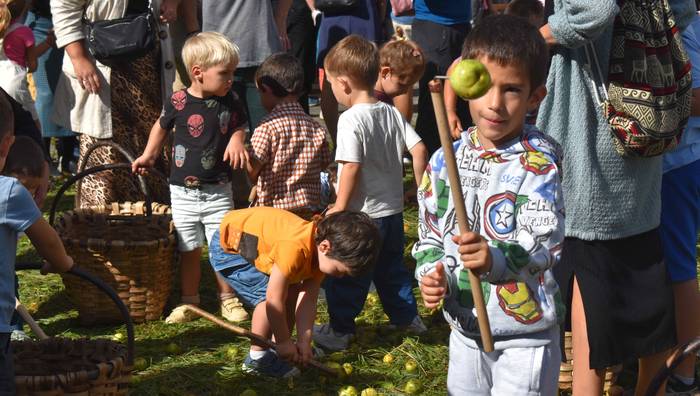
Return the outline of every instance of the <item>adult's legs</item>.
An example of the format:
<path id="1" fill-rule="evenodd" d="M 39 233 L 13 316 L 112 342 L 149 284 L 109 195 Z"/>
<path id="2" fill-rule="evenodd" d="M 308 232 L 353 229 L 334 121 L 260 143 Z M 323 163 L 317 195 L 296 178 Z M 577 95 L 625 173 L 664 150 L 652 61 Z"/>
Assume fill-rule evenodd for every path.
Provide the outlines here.
<path id="1" fill-rule="evenodd" d="M 581 293 L 576 278 L 574 278 L 571 308 L 572 339 L 573 361 L 573 395 L 578 396 L 598 396 L 602 394 L 604 373 L 605 370 L 599 369 L 591 369 L 589 363 L 590 348 L 589 348 L 587 328 L 584 306 L 582 300 Z"/>
<path id="2" fill-rule="evenodd" d="M 309 111 L 308 96 L 315 78 L 316 70 L 316 30 L 311 15 L 311 11 L 305 0 L 294 0 L 288 14 L 287 23 L 287 34 L 290 40 L 291 46 L 290 52 L 301 61 L 304 73 L 304 93 L 299 96 L 299 102 L 308 115 Z"/>
<path id="3" fill-rule="evenodd" d="M 328 81 L 327 77 L 324 73 L 324 80 L 322 85 L 320 106 L 326 126 L 332 138 L 334 145 L 336 141 L 337 131 L 337 124 L 339 116 L 338 103 L 331 89 L 331 85 Z"/>

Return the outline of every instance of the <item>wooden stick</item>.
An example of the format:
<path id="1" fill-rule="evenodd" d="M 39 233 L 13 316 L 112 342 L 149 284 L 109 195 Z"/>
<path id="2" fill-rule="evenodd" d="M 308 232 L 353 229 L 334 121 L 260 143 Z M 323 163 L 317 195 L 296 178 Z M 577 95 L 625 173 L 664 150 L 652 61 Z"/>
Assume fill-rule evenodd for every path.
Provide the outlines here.
<path id="1" fill-rule="evenodd" d="M 204 318 L 218 325 L 223 328 L 228 330 L 239 336 L 243 336 L 262 344 L 269 348 L 276 349 L 276 344 L 270 340 L 243 328 L 223 320 L 207 312 L 196 306 L 189 304 L 185 304 L 186 308 L 203 318 Z M 330 375 L 337 376 L 339 371 L 330 368 L 319 362 L 313 359 L 309 361 L 309 365 L 310 365 Z"/>
<path id="2" fill-rule="evenodd" d="M 463 194 L 456 163 L 452 140 L 449 131 L 447 118 L 442 93 L 442 84 L 440 80 L 435 79 L 429 83 L 434 111 L 443 151 L 445 164 L 447 168 L 450 186 L 451 191 L 460 233 L 470 232 L 468 222 Z M 494 349 L 490 325 L 479 278 L 473 271 L 469 270 L 469 276 L 470 286 L 475 307 L 477 314 L 479 329 L 483 346 L 485 352 L 492 352 Z"/>
<path id="3" fill-rule="evenodd" d="M 32 331 L 39 339 L 43 340 L 49 338 L 40 327 L 27 310 L 16 297 L 15 299 L 15 308 L 24 321 L 28 324 Z"/>

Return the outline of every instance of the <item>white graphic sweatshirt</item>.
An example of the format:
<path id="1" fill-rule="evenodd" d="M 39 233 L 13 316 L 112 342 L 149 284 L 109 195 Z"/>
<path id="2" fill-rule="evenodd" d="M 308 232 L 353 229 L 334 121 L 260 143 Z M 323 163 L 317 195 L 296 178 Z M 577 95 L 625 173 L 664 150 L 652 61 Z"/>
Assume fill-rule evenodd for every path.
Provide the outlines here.
<path id="1" fill-rule="evenodd" d="M 564 314 L 564 308 L 557 284 L 550 269 L 558 262 L 564 237 L 564 214 L 560 168 L 561 153 L 558 144 L 532 126 L 526 125 L 520 136 L 495 149 L 486 150 L 479 144 L 475 126 L 464 132 L 460 140 L 453 144 L 470 228 L 489 241 L 493 265 L 481 283 L 496 349 L 536 346 L 548 343 L 550 331 L 555 331 Z M 433 154 L 418 191 L 419 211 L 419 240 L 412 249 L 417 263 L 415 275 L 418 280 L 433 270 L 438 262 L 443 262 L 448 280 L 448 289 L 443 308 L 445 317 L 450 325 L 477 345 L 480 338 L 467 271 L 462 265 L 456 245 L 451 238 L 459 233 L 443 152 L 441 148 Z"/>

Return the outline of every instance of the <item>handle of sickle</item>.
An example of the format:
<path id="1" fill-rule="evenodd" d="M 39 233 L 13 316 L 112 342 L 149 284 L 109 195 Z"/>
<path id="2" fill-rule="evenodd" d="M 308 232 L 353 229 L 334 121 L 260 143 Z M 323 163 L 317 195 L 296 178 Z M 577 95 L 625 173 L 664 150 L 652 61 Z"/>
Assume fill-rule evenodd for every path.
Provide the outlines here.
<path id="1" fill-rule="evenodd" d="M 18 313 L 23 320 L 27 323 L 32 331 L 39 339 L 43 340 L 49 338 L 44 332 L 38 324 L 29 313 L 22 303 L 16 298 L 15 301 L 15 308 Z"/>
<path id="2" fill-rule="evenodd" d="M 446 167 L 448 172 L 449 181 L 460 233 L 468 232 L 469 230 L 465 205 L 454 153 L 453 142 L 450 136 L 447 118 L 442 93 L 442 83 L 437 79 L 433 79 L 429 84 L 434 111 L 437 124 Z M 477 315 L 478 324 L 484 351 L 489 352 L 494 351 L 493 340 L 481 285 L 480 279 L 473 271 L 469 270 L 469 280 L 473 299 Z"/>
<path id="3" fill-rule="evenodd" d="M 214 315 L 211 314 L 194 305 L 189 304 L 186 305 L 187 309 L 201 317 L 210 321 L 225 329 L 230 331 L 236 335 L 246 337 L 273 349 L 276 349 L 276 344 L 270 340 L 246 329 L 223 320 Z M 336 370 L 332 369 L 317 361 L 312 359 L 308 364 L 325 373 L 337 377 L 338 373 Z"/>

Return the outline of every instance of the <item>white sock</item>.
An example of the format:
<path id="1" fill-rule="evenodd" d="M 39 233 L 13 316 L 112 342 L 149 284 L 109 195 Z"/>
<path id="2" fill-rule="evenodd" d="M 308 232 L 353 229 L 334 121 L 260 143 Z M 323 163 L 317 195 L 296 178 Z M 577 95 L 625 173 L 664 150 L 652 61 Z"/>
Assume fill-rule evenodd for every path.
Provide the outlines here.
<path id="1" fill-rule="evenodd" d="M 251 349 L 249 352 L 251 359 L 256 360 L 257 360 L 263 357 L 268 351 L 269 350 L 264 350 L 260 351 L 254 350 Z"/>
<path id="2" fill-rule="evenodd" d="M 694 377 L 687 377 L 674 374 L 674 377 L 685 385 L 689 386 L 693 384 L 695 380 Z"/>

